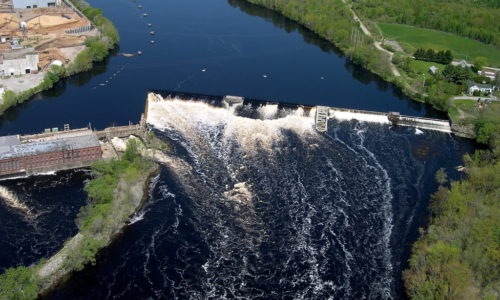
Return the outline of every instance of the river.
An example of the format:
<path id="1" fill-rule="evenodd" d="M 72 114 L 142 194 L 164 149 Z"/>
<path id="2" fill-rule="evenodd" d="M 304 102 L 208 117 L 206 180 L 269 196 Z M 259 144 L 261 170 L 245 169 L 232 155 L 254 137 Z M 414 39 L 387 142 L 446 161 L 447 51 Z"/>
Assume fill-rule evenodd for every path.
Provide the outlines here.
<path id="1" fill-rule="evenodd" d="M 312 118 L 300 114 L 300 108 L 283 111 L 274 105 L 243 107 L 233 111 L 205 104 L 176 102 L 158 109 L 171 118 L 158 118 L 150 122 L 159 137 L 171 143 L 176 151 L 170 155 L 177 165 L 163 166 L 161 172 L 150 184 L 149 203 L 120 239 L 100 255 L 96 266 L 88 267 L 47 298 L 52 299 L 158 299 L 257 298 L 261 299 L 402 298 L 401 272 L 418 228 L 424 222 L 429 195 L 437 188 L 432 174 L 443 166 L 454 179 L 460 176 L 454 169 L 460 162 L 461 155 L 474 149 L 471 142 L 442 133 L 405 128 L 395 129 L 386 124 L 331 121 L 327 135 L 319 135 L 312 131 Z M 411 101 L 391 85 L 350 62 L 332 46 L 309 31 L 273 12 L 239 1 L 173 0 L 93 1 L 116 25 L 121 35 L 120 49 L 90 72 L 66 79 L 22 105 L 7 112 L 0 122 L 0 134 L 38 132 L 46 128 L 70 124 L 73 128 L 91 125 L 96 128 L 138 121 L 143 110 L 147 90 L 158 89 L 217 95 L 231 94 L 277 102 L 344 107 L 380 111 L 397 111 L 409 115 L 444 118 L 442 114 L 425 105 Z M 17 194 L 29 210 L 47 204 L 43 215 L 31 217 L 6 202 L 0 204 L 1 226 L 10 230 L 0 231 L 6 247 L 0 247 L 0 268 L 32 263 L 56 252 L 77 229 L 74 219 L 85 198 L 83 188 L 86 173 L 71 172 L 34 179 L 10 181 L 0 184 Z M 135 53 L 140 50 L 143 56 L 125 57 L 119 53 Z M 34 225 L 39 230 L 25 235 Z"/>

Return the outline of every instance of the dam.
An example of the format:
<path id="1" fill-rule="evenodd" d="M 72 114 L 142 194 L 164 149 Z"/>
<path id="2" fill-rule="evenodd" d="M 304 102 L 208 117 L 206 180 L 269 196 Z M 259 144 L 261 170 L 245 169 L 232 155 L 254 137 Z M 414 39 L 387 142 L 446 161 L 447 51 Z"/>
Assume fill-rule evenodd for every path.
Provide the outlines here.
<path id="1" fill-rule="evenodd" d="M 322 106 L 303 106 L 281 102 L 277 104 L 280 108 L 295 107 L 302 107 L 305 114 L 314 112 L 315 123 L 315 127 L 318 132 L 326 132 L 328 128 L 328 119 L 346 120 L 350 120 L 354 119 L 360 121 L 368 122 L 385 123 L 394 126 L 402 126 L 411 127 L 428 130 L 434 130 L 449 133 L 454 132 L 448 120 L 418 117 L 402 115 L 398 112 L 381 112 Z M 230 107 L 247 104 L 256 106 L 273 103 L 265 100 L 250 99 L 238 96 L 213 96 L 163 91 L 153 91 L 148 94 L 145 112 L 147 119 L 148 101 L 156 101 L 177 99 L 181 100 L 200 101 L 213 103 L 220 102 Z"/>
<path id="2" fill-rule="evenodd" d="M 283 110 L 300 108 L 297 113 L 307 116 L 314 115 L 314 128 L 320 133 L 328 132 L 328 119 L 345 120 L 357 120 L 361 122 L 372 122 L 397 126 L 405 126 L 428 130 L 434 130 L 449 133 L 454 132 L 448 121 L 444 120 L 407 116 L 394 112 L 378 112 L 321 106 L 305 106 L 283 103 L 274 103 L 266 101 L 245 98 L 238 96 L 212 96 L 164 91 L 158 92 L 148 92 L 144 113 L 139 123 L 109 127 L 102 130 L 93 130 L 89 127 L 69 130 L 69 125 L 65 125 L 62 131 L 57 128 L 46 129 L 43 133 L 28 135 L 13 135 L 0 137 L 0 179 L 5 179 L 35 175 L 64 170 L 88 167 L 97 161 L 116 156 L 116 151 L 109 142 L 116 137 L 123 138 L 132 135 L 144 138 L 147 128 L 146 123 L 150 103 L 173 100 L 194 101 L 208 102 L 213 105 L 221 105 L 231 110 L 248 105 L 257 107 L 256 111 L 266 119 L 268 115 L 279 113 L 279 109 Z"/>

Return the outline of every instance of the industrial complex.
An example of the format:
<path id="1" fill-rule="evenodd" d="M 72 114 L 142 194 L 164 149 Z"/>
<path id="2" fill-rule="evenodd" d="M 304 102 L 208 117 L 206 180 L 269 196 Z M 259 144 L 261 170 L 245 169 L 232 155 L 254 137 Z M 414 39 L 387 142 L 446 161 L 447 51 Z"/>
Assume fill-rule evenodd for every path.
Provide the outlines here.
<path id="1" fill-rule="evenodd" d="M 82 128 L 70 130 L 67 124 L 61 132 L 58 128 L 47 129 L 42 133 L 30 135 L 12 135 L 0 137 L 0 179 L 7 179 L 15 177 L 22 177 L 70 169 L 86 167 L 99 160 L 116 157 L 117 153 L 110 142 L 114 138 L 128 137 L 132 135 L 142 137 L 145 130 L 144 123 L 139 124 L 114 127 L 110 127 L 100 131 L 96 131 L 89 128 Z"/>
<path id="2" fill-rule="evenodd" d="M 7 89 L 13 90 L 18 92 L 35 86 L 41 82 L 44 76 L 32 76 L 32 74 L 45 71 L 53 65 L 63 66 L 71 63 L 80 52 L 86 48 L 85 40 L 89 37 L 98 35 L 98 30 L 94 28 L 92 24 L 73 4 L 66 0 L 0 0 L 0 83 Z M 9 77 L 25 75 L 27 80 L 17 80 L 27 86 L 19 88 L 17 82 L 13 85 Z"/>

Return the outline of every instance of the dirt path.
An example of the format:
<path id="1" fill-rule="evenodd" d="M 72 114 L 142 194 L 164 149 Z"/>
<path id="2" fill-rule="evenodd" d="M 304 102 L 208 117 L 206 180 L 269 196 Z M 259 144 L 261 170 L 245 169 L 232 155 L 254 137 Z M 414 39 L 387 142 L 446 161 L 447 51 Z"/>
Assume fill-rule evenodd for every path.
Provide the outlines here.
<path id="1" fill-rule="evenodd" d="M 397 68 L 396 67 L 392 62 L 393 53 L 387 50 L 382 47 L 380 42 L 378 41 L 374 41 L 374 46 L 379 50 L 388 54 L 389 56 L 389 65 L 391 69 L 391 70 L 395 76 L 400 77 L 401 75 Z M 353 15 L 353 19 L 357 22 L 358 22 L 364 34 L 368 36 L 373 37 L 371 33 L 361 20 L 354 11 L 349 4 L 347 4 L 345 0 L 342 0 L 347 6 Z"/>

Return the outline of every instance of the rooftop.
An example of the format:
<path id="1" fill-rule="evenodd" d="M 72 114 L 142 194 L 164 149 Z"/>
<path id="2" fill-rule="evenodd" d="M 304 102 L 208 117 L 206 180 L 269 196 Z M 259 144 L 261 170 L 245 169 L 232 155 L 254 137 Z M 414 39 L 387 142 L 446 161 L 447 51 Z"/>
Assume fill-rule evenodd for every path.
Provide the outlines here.
<path id="1" fill-rule="evenodd" d="M 66 150 L 80 149 L 98 146 L 100 145 L 97 137 L 93 134 L 87 134 L 89 135 L 84 135 L 65 137 L 59 139 L 55 139 L 40 141 L 36 141 L 21 143 L 20 136 L 8 136 L 0 137 L 0 159 L 5 159 L 19 157 L 30 156 L 45 153 L 56 152 Z"/>
<path id="2" fill-rule="evenodd" d="M 477 86 L 479 88 L 492 88 L 494 87 L 490 84 L 482 84 L 474 82 L 470 80 L 468 80 L 467 83 L 468 88 L 469 88 L 473 86 Z"/>

